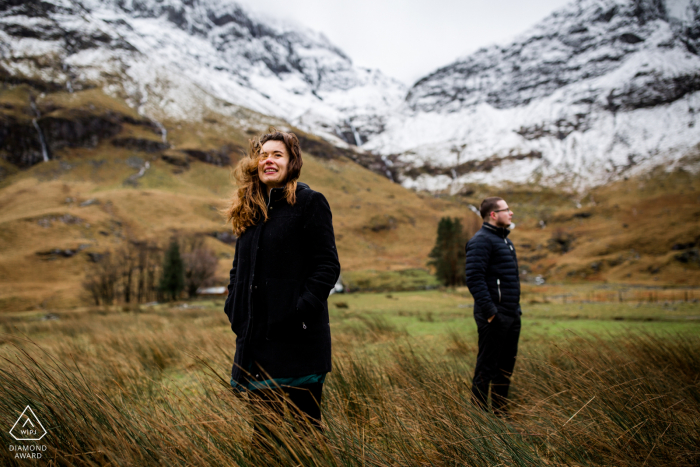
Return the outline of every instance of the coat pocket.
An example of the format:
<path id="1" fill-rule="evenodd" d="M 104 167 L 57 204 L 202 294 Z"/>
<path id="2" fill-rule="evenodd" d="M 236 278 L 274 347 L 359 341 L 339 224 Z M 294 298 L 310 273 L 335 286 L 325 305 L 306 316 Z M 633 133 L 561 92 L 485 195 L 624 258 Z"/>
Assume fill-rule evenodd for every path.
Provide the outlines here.
<path id="1" fill-rule="evenodd" d="M 236 287 L 234 286 L 232 291 L 227 297 L 225 304 L 225 311 L 229 320 L 231 327 L 232 331 L 237 335 L 239 335 L 241 330 L 241 326 L 244 320 L 243 314 L 241 310 L 236 310 L 236 307 L 240 305 L 236 303 Z"/>
<path id="2" fill-rule="evenodd" d="M 265 289 L 265 299 L 267 319 L 267 327 L 266 334 L 268 339 L 277 339 L 293 332 L 295 327 L 302 327 L 302 321 L 297 310 L 297 304 L 301 291 L 302 284 L 298 281 L 289 279 L 267 279 Z"/>

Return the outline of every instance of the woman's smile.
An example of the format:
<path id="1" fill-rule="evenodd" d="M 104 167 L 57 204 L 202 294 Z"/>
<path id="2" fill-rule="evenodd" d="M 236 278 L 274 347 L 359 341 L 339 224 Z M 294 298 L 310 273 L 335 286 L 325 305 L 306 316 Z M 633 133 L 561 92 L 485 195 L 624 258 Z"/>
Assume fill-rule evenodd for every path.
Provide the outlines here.
<path id="1" fill-rule="evenodd" d="M 285 144 L 280 141 L 272 140 L 264 143 L 260 150 L 258 165 L 258 175 L 262 183 L 266 185 L 268 189 L 285 186 L 288 170 L 288 166 L 290 158 Z"/>

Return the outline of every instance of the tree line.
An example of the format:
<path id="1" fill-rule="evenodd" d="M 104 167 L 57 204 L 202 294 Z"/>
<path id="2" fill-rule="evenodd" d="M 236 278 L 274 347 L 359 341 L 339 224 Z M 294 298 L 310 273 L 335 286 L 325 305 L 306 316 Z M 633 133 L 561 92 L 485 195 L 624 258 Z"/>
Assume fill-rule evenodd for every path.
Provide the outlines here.
<path id="1" fill-rule="evenodd" d="M 198 288 L 212 285 L 215 277 L 218 261 L 213 251 L 205 246 L 204 235 L 172 237 L 166 249 L 152 241 L 128 241 L 119 248 L 104 253 L 92 255 L 93 262 L 88 268 L 82 285 L 94 305 L 134 304 L 158 301 L 178 300 L 185 294 L 190 298 L 196 296 Z"/>

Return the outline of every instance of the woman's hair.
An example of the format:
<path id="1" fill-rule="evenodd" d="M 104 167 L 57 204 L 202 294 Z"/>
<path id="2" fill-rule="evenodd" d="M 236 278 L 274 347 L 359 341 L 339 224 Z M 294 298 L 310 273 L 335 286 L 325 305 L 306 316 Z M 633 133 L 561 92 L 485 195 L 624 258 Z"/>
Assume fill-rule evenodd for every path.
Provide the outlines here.
<path id="1" fill-rule="evenodd" d="M 303 163 L 298 138 L 294 133 L 279 131 L 271 127 L 267 133 L 250 140 L 248 155 L 239 162 L 234 170 L 234 176 L 238 185 L 237 191 L 231 205 L 226 212 L 227 222 L 231 222 L 234 233 L 239 236 L 249 227 L 254 225 L 261 221 L 265 222 L 268 218 L 267 206 L 265 198 L 266 187 L 260 180 L 258 174 L 259 155 L 263 144 L 269 141 L 283 141 L 289 155 L 287 178 L 284 193 L 286 200 L 290 205 L 294 205 L 296 201 L 296 189 L 297 183 Z"/>

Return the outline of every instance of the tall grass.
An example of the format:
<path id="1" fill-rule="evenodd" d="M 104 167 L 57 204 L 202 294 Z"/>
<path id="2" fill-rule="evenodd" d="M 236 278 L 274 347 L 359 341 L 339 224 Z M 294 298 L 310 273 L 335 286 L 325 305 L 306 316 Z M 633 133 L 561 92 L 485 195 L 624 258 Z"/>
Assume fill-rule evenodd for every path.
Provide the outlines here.
<path id="1" fill-rule="evenodd" d="M 56 321 L 3 322 L 0 371 L 0 419 L 4 425 L 0 458 L 5 465 L 22 465 L 6 447 L 17 443 L 7 432 L 27 404 L 31 406 L 48 431 L 41 464 L 60 465 L 398 465 L 537 465 L 694 466 L 700 462 L 700 337 L 633 335 L 615 338 L 573 337 L 555 342 L 540 342 L 521 349 L 513 383 L 511 417 L 501 419 L 477 409 L 470 403 L 470 380 L 473 370 L 475 346 L 455 333 L 445 337 L 446 352 L 432 355 L 421 352 L 420 341 L 367 320 L 367 334 L 340 326 L 335 338 L 344 342 L 324 391 L 323 413 L 325 430 L 322 436 L 268 415 L 274 440 L 266 451 L 251 443 L 253 417 L 245 397 L 230 391 L 227 372 L 233 358 L 233 338 L 223 318 L 206 309 L 172 310 L 131 313 L 64 313 Z M 380 334 L 389 349 L 378 356 L 365 352 L 365 337 Z"/>

